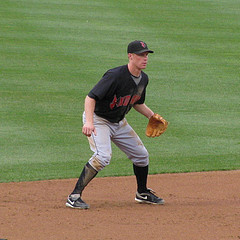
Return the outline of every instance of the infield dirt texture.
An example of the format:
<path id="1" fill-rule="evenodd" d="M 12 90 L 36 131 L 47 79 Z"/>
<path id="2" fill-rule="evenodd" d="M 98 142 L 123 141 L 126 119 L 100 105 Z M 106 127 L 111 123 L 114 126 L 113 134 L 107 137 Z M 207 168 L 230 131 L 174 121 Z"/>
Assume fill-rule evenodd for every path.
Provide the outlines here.
<path id="1" fill-rule="evenodd" d="M 139 239 L 168 240 L 238 240 L 240 236 L 240 171 L 236 171 L 154 175 L 149 177 L 149 185 L 166 200 L 165 206 L 139 204 L 134 202 L 135 180 L 134 176 L 124 177 L 95 178 L 84 192 L 84 198 L 92 207 L 88 210 L 80 210 L 65 208 L 66 194 L 77 179 L 44 181 L 36 182 L 6 183 L 0 184 L 0 194 L 1 198 L 0 209 L 1 213 L 0 224 L 0 238 L 6 238 L 10 240 L 24 240 L 28 239 L 41 240 L 45 239 L 54 240 L 70 240 L 75 239 L 82 240 L 134 240 Z"/>

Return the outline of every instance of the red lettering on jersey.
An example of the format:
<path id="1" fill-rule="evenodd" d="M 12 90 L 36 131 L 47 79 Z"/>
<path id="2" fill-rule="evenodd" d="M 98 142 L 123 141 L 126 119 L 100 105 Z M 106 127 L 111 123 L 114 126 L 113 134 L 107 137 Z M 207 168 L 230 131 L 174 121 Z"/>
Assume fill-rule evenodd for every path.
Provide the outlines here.
<path id="1" fill-rule="evenodd" d="M 131 96 L 129 95 L 127 96 L 125 96 L 124 99 L 123 106 L 127 106 L 130 100 Z"/>
<path id="2" fill-rule="evenodd" d="M 117 103 L 117 98 L 115 94 L 114 97 L 114 98 L 110 105 L 110 109 L 113 109 Z"/>
<path id="3" fill-rule="evenodd" d="M 139 95 L 134 95 L 131 100 L 130 104 L 132 104 L 132 105 L 136 102 L 141 98 Z"/>
<path id="4" fill-rule="evenodd" d="M 136 102 L 142 97 L 138 95 L 134 95 L 131 99 L 131 95 L 126 95 L 128 96 L 120 97 L 118 100 L 117 97 L 118 96 L 114 95 L 114 99 L 113 100 L 110 104 L 110 109 L 113 109 L 116 105 L 116 107 L 127 106 L 129 103 L 129 101 L 132 106 L 135 102 Z"/>
<path id="5" fill-rule="evenodd" d="M 123 106 L 124 101 L 124 97 L 120 97 L 119 101 L 118 102 L 117 107 Z"/>

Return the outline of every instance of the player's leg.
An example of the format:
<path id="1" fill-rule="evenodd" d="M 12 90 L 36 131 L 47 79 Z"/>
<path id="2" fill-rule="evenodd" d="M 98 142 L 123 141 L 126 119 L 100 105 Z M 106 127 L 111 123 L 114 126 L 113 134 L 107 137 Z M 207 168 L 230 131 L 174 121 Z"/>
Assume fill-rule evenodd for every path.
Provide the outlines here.
<path id="1" fill-rule="evenodd" d="M 89 207 L 89 205 L 84 202 L 81 197 L 83 189 L 87 186 L 90 181 L 96 176 L 98 172 L 93 168 L 91 166 L 88 162 L 84 167 L 78 180 L 73 191 L 68 197 L 66 204 L 67 207 L 82 209 L 88 209 Z"/>
<path id="2" fill-rule="evenodd" d="M 88 138 L 90 147 L 91 149 L 94 153 L 88 162 L 96 171 L 100 171 L 101 170 L 109 164 L 112 156 L 111 139 L 112 132 L 107 120 L 104 119 L 95 115 L 94 118 L 94 124 L 97 134 L 97 135 L 92 134 L 92 136 Z"/>
<path id="3" fill-rule="evenodd" d="M 109 127 L 105 124 L 105 120 L 94 115 L 94 123 L 97 133 L 97 135 L 92 134 L 92 136 L 88 138 L 91 149 L 94 153 L 87 163 L 84 167 L 72 193 L 69 195 L 68 200 L 66 204 L 67 207 L 85 209 L 90 207 L 81 199 L 82 193 L 84 189 L 93 178 L 97 175 L 98 171 L 102 170 L 105 166 L 109 164 L 111 157 L 112 153 L 111 146 L 110 131 Z M 85 116 L 82 120 L 85 121 Z"/>
<path id="4" fill-rule="evenodd" d="M 133 163 L 133 168 L 137 183 L 137 192 L 135 200 L 139 202 L 143 202 L 155 204 L 163 204 L 164 200 L 156 196 L 153 191 L 147 188 L 148 167 L 149 163 L 149 155 L 147 150 L 141 140 L 137 134 L 127 122 L 125 119 L 120 122 L 120 126 L 112 138 L 112 140 L 128 157 Z"/>
<path id="5" fill-rule="evenodd" d="M 136 175 L 137 184 L 138 192 L 143 192 L 147 190 L 147 179 L 148 173 L 149 155 L 147 150 L 139 137 L 129 124 L 128 124 L 126 120 L 125 119 L 119 123 L 120 125 L 119 129 L 115 133 L 113 137 L 112 136 L 112 141 L 122 150 L 133 163 L 134 174 Z"/>

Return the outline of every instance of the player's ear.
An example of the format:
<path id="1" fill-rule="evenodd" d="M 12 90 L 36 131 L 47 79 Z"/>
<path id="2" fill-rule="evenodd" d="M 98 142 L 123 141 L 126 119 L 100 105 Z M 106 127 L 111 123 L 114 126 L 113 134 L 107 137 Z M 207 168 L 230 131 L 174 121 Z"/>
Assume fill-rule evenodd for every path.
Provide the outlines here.
<path id="1" fill-rule="evenodd" d="M 128 53 L 128 59 L 131 60 L 132 58 L 133 53 L 132 55 L 132 53 Z"/>

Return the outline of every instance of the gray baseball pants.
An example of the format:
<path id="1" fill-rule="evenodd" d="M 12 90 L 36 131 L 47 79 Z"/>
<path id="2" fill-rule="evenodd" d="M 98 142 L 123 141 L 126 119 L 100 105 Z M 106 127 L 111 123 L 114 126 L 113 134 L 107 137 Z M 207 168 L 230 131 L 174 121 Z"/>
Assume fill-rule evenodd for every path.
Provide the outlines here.
<path id="1" fill-rule="evenodd" d="M 94 153 L 88 162 L 96 171 L 99 171 L 109 164 L 112 156 L 112 151 L 111 142 L 113 142 L 118 148 L 122 150 L 133 163 L 135 165 L 139 167 L 146 167 L 149 163 L 149 156 L 148 152 L 139 137 L 129 124 L 125 118 L 118 123 L 112 123 L 105 119 L 98 116 L 94 113 L 94 125 L 97 133 L 96 137 L 92 132 L 92 136 L 88 138 L 91 149 Z M 83 123 L 85 123 L 85 113 L 83 113 Z"/>

